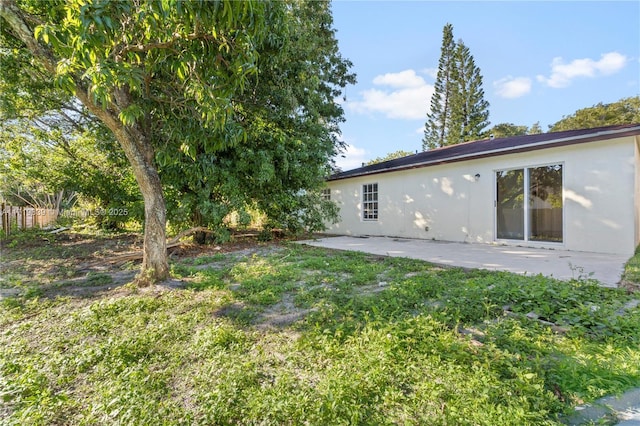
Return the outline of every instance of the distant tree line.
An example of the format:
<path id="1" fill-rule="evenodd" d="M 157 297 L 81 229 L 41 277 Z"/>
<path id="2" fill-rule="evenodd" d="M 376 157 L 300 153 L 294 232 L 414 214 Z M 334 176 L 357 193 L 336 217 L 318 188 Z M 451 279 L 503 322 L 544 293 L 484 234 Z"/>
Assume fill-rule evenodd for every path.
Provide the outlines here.
<path id="1" fill-rule="evenodd" d="M 599 103 L 590 107 L 580 109 L 570 115 L 564 117 L 560 120 L 553 124 L 548 126 L 548 132 L 553 132 L 601 127 L 606 126 L 624 124 L 640 124 L 640 96 L 634 96 L 621 99 L 615 102 L 607 104 Z M 497 124 L 489 129 L 487 133 L 492 134 L 496 137 L 505 137 L 532 134 L 544 133 L 539 123 L 538 121 L 530 127 L 523 125 L 516 125 L 512 123 L 503 123 Z"/>

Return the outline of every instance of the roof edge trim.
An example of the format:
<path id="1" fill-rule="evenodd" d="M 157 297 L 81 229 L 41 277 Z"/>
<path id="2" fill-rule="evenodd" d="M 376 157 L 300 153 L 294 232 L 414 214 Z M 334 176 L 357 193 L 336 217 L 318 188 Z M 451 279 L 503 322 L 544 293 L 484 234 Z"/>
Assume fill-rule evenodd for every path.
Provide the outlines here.
<path id="1" fill-rule="evenodd" d="M 640 125 L 637 126 L 610 130 L 600 131 L 583 135 L 566 137 L 516 146 L 464 154 L 442 159 L 412 163 L 399 166 L 351 174 L 343 177 L 337 176 L 328 177 L 327 181 L 341 180 L 358 177 L 379 174 L 443 164 L 494 156 L 504 155 L 535 150 L 590 142 L 598 140 L 604 140 L 640 134 Z"/>

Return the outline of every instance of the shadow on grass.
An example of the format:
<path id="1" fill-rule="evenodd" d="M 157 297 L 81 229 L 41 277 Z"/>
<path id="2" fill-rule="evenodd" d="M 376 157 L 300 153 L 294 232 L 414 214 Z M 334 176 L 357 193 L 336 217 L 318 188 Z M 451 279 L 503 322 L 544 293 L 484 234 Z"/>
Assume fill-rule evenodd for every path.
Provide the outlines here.
<path id="1" fill-rule="evenodd" d="M 0 299 L 6 299 L 10 298 L 19 299 L 32 299 L 37 298 L 53 300 L 59 298 L 68 298 L 89 299 L 102 297 L 106 294 L 131 283 L 135 276 L 136 271 L 118 271 L 113 273 L 97 272 L 92 271 L 83 276 L 65 280 L 56 281 L 49 284 L 37 285 L 32 284 L 0 289 Z M 13 300 L 14 304 L 19 300 Z"/>

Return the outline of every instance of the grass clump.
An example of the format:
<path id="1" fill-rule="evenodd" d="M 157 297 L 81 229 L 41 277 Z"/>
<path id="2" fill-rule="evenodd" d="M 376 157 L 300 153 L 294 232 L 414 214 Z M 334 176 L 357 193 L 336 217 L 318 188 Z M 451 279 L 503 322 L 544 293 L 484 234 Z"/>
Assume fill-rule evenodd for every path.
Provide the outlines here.
<path id="1" fill-rule="evenodd" d="M 242 255 L 223 255 L 181 260 L 172 264 L 172 273 L 186 283 L 179 289 L 152 288 L 136 291 L 117 289 L 86 298 L 8 297 L 0 305 L 0 414 L 7 424 L 43 425 L 54 424 L 275 424 L 472 424 L 477 425 L 558 424 L 573 406 L 640 385 L 640 308 L 630 303 L 634 296 L 584 280 L 562 282 L 540 276 L 526 277 L 506 273 L 439 268 L 421 261 L 286 245 L 276 250 L 265 249 Z M 103 284 L 108 280 L 100 273 L 87 277 Z"/>

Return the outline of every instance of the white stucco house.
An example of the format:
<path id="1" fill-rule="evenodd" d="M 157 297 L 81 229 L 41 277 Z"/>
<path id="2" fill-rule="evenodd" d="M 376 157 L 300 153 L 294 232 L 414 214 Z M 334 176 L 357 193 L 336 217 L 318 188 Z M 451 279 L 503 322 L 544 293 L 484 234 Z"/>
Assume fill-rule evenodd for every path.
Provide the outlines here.
<path id="1" fill-rule="evenodd" d="M 460 242 L 516 245 L 568 250 L 631 255 L 640 242 L 640 124 L 607 127 L 482 140 L 436 149 L 397 159 L 335 174 L 329 178 L 325 195 L 340 207 L 340 220 L 326 231 L 331 234 L 361 236 L 368 235 L 440 240 Z"/>

